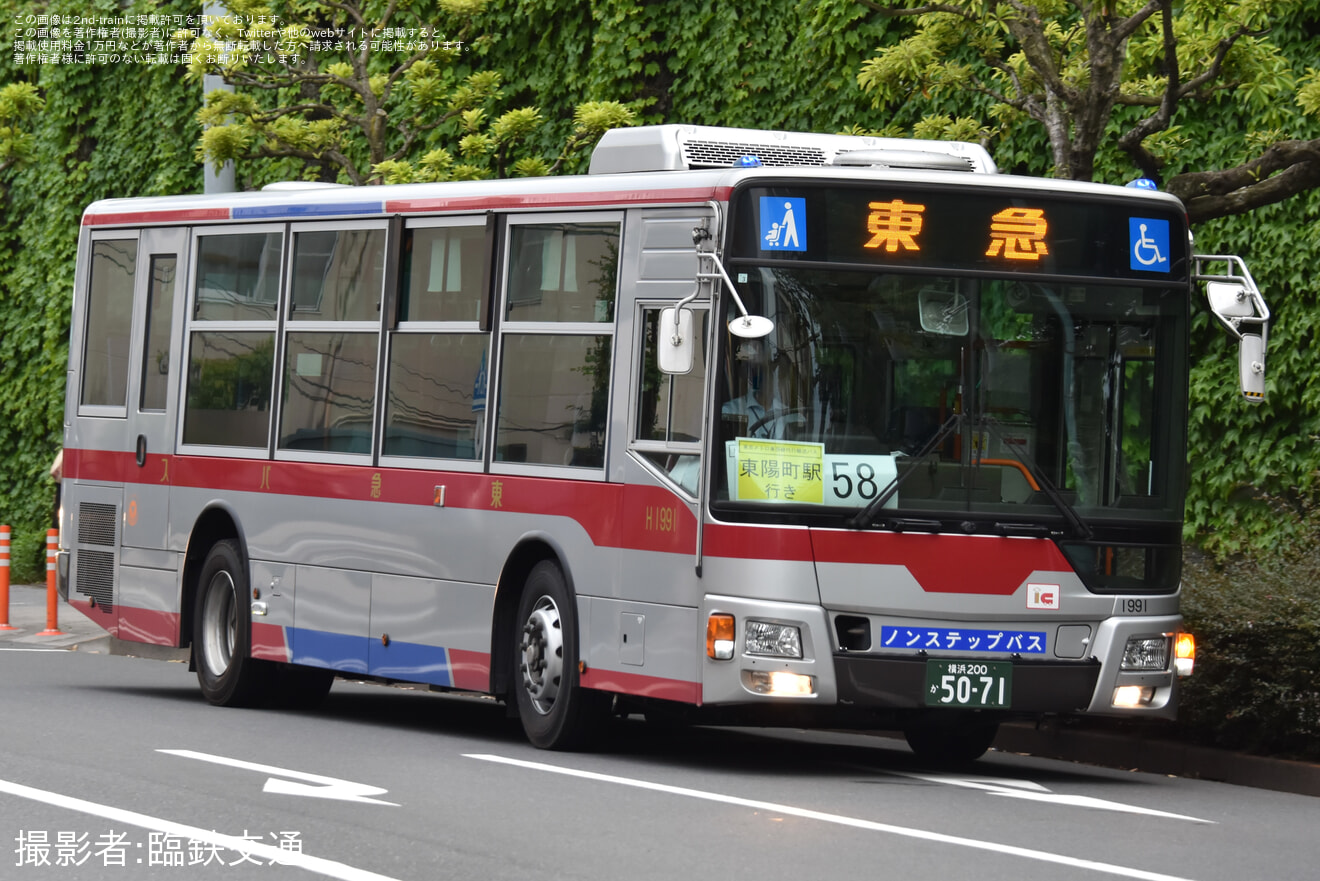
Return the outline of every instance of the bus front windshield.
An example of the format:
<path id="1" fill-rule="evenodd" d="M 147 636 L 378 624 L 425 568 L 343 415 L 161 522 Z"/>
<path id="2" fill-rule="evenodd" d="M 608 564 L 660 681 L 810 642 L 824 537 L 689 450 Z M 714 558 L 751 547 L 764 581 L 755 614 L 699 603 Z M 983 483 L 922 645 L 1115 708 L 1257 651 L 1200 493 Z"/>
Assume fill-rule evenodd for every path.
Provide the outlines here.
<path id="1" fill-rule="evenodd" d="M 1187 291 L 1097 282 L 1061 284 L 1020 277 L 958 277 L 738 264 L 732 268 L 748 311 L 774 320 L 774 332 L 755 341 L 724 334 L 715 409 L 719 424 L 712 492 L 714 506 L 739 516 L 859 512 L 874 508 L 872 522 L 883 525 L 885 518 L 927 518 L 935 523 L 1069 522 L 1089 533 L 1089 523 L 1146 521 L 1170 526 L 1181 522 L 1185 417 Z"/>

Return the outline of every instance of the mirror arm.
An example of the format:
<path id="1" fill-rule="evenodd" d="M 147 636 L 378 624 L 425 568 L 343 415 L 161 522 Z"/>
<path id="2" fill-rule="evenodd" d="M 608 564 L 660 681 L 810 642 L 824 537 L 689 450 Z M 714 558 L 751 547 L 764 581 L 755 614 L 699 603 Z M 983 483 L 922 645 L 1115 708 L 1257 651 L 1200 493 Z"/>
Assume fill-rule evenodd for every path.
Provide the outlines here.
<path id="1" fill-rule="evenodd" d="M 1266 335 L 1271 315 L 1268 306 L 1242 258 L 1235 255 L 1205 255 L 1197 254 L 1193 256 L 1195 270 L 1192 276 L 1194 282 L 1214 282 L 1235 284 L 1241 287 L 1244 295 L 1251 303 L 1253 314 L 1248 316 L 1226 316 L 1215 310 L 1212 305 L 1211 311 L 1229 333 L 1240 340 L 1244 333 L 1243 325 L 1258 327 L 1261 337 Z M 1227 264 L 1226 271 L 1217 274 L 1207 271 L 1205 264 L 1215 262 Z"/>

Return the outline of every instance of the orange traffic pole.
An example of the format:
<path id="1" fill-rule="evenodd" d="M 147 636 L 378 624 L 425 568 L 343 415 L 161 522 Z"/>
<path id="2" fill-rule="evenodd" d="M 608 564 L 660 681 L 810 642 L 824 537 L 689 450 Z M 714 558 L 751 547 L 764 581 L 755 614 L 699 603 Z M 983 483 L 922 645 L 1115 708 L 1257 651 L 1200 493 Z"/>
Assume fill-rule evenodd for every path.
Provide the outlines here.
<path id="1" fill-rule="evenodd" d="M 9 618 L 10 558 L 11 530 L 8 525 L 0 525 L 0 631 L 11 631 L 20 629 L 9 624 Z"/>
<path id="2" fill-rule="evenodd" d="M 46 630 L 39 632 L 36 636 L 56 636 L 67 635 L 58 630 L 58 592 L 56 564 L 58 552 L 58 540 L 59 530 L 52 528 L 47 531 L 47 617 Z"/>

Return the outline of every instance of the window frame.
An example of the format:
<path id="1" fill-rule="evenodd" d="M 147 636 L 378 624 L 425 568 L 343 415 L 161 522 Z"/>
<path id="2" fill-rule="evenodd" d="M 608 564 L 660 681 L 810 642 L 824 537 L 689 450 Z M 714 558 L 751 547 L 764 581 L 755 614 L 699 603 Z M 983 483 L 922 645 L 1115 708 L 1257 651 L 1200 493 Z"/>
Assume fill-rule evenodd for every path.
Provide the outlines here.
<path id="1" fill-rule="evenodd" d="M 383 467 L 439 471 L 484 473 L 490 435 L 490 407 L 493 402 L 491 376 L 496 357 L 496 333 L 489 328 L 483 329 L 480 320 L 464 321 L 407 321 L 398 315 L 403 294 L 402 239 L 391 246 L 390 256 L 397 261 L 394 295 L 382 330 L 385 340 L 381 361 L 381 393 L 377 409 L 378 427 L 376 447 L 379 464 Z M 446 458 L 387 454 L 384 449 L 389 392 L 395 340 L 400 335 L 420 335 L 424 334 L 481 335 L 487 339 L 486 371 L 487 375 L 487 415 L 480 429 L 481 453 L 473 459 Z M 400 230 L 401 237 L 417 229 L 476 227 L 484 229 L 486 238 L 482 260 L 489 259 L 491 227 L 488 214 L 463 214 L 408 219 Z M 492 294 L 488 268 L 483 268 L 484 287 L 481 293 L 483 313 L 489 312 Z"/>
<path id="2" fill-rule="evenodd" d="M 278 307 L 272 398 L 272 419 L 269 440 L 269 457 L 275 461 L 290 461 L 358 465 L 375 464 L 380 447 L 380 433 L 383 415 L 380 399 L 384 366 L 382 340 L 396 293 L 390 290 L 391 280 L 397 278 L 396 268 L 399 246 L 389 219 L 379 218 L 324 221 L 301 221 L 284 224 L 285 240 Z M 372 382 L 370 441 L 367 452 L 354 452 L 289 449 L 280 446 L 283 419 L 286 405 L 285 368 L 291 334 L 375 334 L 375 372 Z M 308 232 L 337 232 L 382 229 L 386 232 L 378 314 L 375 320 L 292 320 L 293 277 L 296 266 L 294 251 L 298 234 Z"/>
<path id="3" fill-rule="evenodd" d="M 201 260 L 199 239 L 210 236 L 261 235 L 277 233 L 281 236 L 281 263 L 279 276 L 282 289 L 290 254 L 289 223 L 258 223 L 194 227 L 189 238 L 187 285 L 180 368 L 179 414 L 176 431 L 176 449 L 180 454 L 198 456 L 216 456 L 238 459 L 270 459 L 275 445 L 277 404 L 276 367 L 282 363 L 281 330 L 281 303 L 284 295 L 283 290 L 278 291 L 274 319 L 252 320 L 218 320 L 197 318 L 197 283 Z M 266 444 L 260 447 L 189 443 L 184 440 L 187 421 L 194 333 L 209 332 L 270 332 L 274 339 L 270 400 L 267 415 L 267 431 Z"/>
<path id="4" fill-rule="evenodd" d="M 489 371 L 488 401 L 496 401 L 495 417 L 487 420 L 487 455 L 490 473 L 500 475 L 548 476 L 552 475 L 584 480 L 606 482 L 609 477 L 611 461 L 610 452 L 615 426 L 620 417 L 613 409 L 618 386 L 619 352 L 618 328 L 621 316 L 623 255 L 625 250 L 626 210 L 570 210 L 557 212 L 531 213 L 508 216 L 500 235 L 499 286 L 494 308 L 495 368 Z M 600 466 L 589 466 L 505 461 L 497 459 L 495 446 L 500 426 L 499 418 L 505 386 L 506 340 L 515 335 L 610 337 L 610 375 L 606 406 L 611 408 L 605 420 L 605 435 L 602 441 L 603 458 Z M 512 242 L 518 227 L 551 226 L 558 224 L 613 224 L 617 230 L 618 248 L 615 272 L 614 313 L 609 322 L 559 321 L 515 321 L 507 318 L 513 257 Z"/>
<path id="5" fill-rule="evenodd" d="M 78 396 L 77 416 L 99 418 L 127 418 L 130 407 L 130 394 L 134 369 L 132 353 L 142 331 L 130 317 L 129 335 L 125 352 L 124 399 L 123 404 L 84 404 L 84 392 L 88 368 L 88 344 L 90 337 L 91 299 L 93 274 L 93 254 L 97 243 L 111 241 L 132 241 L 134 245 L 132 284 L 129 295 L 128 314 L 133 317 L 137 296 L 137 277 L 141 261 L 141 228 L 110 228 L 110 229 L 90 231 L 86 252 L 88 260 L 84 276 L 80 279 L 81 288 L 77 293 L 80 305 L 80 325 L 78 329 L 79 367 L 76 389 L 69 389 Z"/>
<path id="6" fill-rule="evenodd" d="M 701 367 L 703 374 L 700 386 L 701 406 L 701 434 L 696 441 L 681 441 L 642 439 L 637 436 L 640 430 L 642 387 L 646 348 L 645 338 L 647 313 L 673 307 L 679 302 L 673 299 L 647 298 L 635 301 L 634 358 L 630 366 L 632 370 L 629 386 L 628 451 L 632 458 L 676 491 L 693 502 L 699 497 L 701 481 L 705 479 L 705 456 L 706 436 L 710 431 L 708 411 L 709 385 L 709 355 L 711 322 L 714 314 L 709 300 L 694 301 L 683 307 L 693 311 L 693 329 L 700 328 L 703 315 L 706 322 L 706 334 L 700 345 L 708 357 Z M 699 476 L 698 490 L 694 493 L 674 480 L 671 473 L 648 457 L 658 455 L 696 456 Z M 666 421 L 668 431 L 672 431 L 672 418 Z M 672 411 L 672 393 L 670 397 Z"/>

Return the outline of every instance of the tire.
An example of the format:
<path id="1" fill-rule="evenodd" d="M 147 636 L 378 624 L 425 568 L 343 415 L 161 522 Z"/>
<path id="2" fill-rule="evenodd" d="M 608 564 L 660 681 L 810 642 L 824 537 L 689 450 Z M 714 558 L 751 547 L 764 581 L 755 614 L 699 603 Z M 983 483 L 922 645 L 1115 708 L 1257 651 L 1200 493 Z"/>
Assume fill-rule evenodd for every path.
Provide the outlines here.
<path id="1" fill-rule="evenodd" d="M 926 764 L 942 767 L 958 767 L 967 765 L 979 759 L 989 748 L 997 735 L 999 723 L 996 717 L 970 712 L 942 712 L 926 714 L 909 723 L 904 729 L 905 738 L 918 759 Z"/>
<path id="2" fill-rule="evenodd" d="M 578 637 L 574 599 L 557 564 L 551 561 L 543 561 L 535 565 L 527 577 L 517 611 L 513 644 L 514 693 L 517 711 L 528 740 L 539 749 L 569 750 L 587 746 L 605 723 L 611 701 L 610 695 L 583 688 L 579 682 L 578 659 Z"/>
<path id="3" fill-rule="evenodd" d="M 251 657 L 251 627 L 248 606 L 249 585 L 246 569 L 237 541 L 225 540 L 214 545 L 209 552 L 201 571 L 194 612 L 193 656 L 201 691 L 209 703 L 219 706 L 253 706 L 264 698 L 271 681 L 273 671 L 270 664 Z"/>

